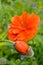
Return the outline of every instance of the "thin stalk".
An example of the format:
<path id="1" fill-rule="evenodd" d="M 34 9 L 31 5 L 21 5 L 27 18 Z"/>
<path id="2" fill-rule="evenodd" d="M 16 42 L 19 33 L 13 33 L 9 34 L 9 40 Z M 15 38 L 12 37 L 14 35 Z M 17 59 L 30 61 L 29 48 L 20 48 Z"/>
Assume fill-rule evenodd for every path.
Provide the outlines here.
<path id="1" fill-rule="evenodd" d="M 0 40 L 0 46 L 6 46 L 15 45 L 15 42 L 13 42 L 9 40 Z"/>

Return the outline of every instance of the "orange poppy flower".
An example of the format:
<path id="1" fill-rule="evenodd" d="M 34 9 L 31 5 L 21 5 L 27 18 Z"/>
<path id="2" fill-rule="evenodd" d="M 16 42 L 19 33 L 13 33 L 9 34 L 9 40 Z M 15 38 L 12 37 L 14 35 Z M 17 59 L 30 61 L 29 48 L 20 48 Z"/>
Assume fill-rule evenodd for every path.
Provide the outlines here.
<path id="1" fill-rule="evenodd" d="M 37 15 L 33 13 L 29 15 L 27 12 L 23 12 L 21 16 L 16 16 L 12 17 L 11 22 L 12 23 L 8 26 L 10 26 L 8 30 L 8 39 L 12 40 L 10 41 L 14 41 L 21 40 L 27 42 L 27 41 L 32 39 L 36 34 L 38 30 L 38 26 L 40 22 L 40 19 L 38 15 L 37 17 Z"/>

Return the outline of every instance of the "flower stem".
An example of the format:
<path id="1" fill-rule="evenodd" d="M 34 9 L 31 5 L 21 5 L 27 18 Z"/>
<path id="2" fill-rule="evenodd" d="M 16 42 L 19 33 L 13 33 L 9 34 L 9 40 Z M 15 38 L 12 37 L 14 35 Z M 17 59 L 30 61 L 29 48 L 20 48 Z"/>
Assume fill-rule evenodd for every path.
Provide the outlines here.
<path id="1" fill-rule="evenodd" d="M 11 40 L 0 40 L 0 46 L 8 46 L 16 44 L 14 43 L 16 42 L 9 41 Z"/>

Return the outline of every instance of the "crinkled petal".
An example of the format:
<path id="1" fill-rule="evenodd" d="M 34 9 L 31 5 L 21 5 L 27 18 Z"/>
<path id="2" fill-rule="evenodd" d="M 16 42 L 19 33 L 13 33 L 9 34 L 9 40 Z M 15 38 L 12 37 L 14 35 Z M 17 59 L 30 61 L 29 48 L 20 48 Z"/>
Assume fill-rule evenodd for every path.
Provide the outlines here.
<path id="1" fill-rule="evenodd" d="M 10 30 L 8 32 L 15 34 L 19 33 L 21 31 L 19 29 L 15 28 L 11 28 L 7 29 Z"/>
<path id="2" fill-rule="evenodd" d="M 39 16 L 38 16 L 33 13 L 30 15 L 30 21 L 29 19 L 28 27 L 36 27 L 40 24 L 40 20 Z"/>
<path id="3" fill-rule="evenodd" d="M 8 39 L 12 41 L 15 41 L 16 39 L 16 35 L 14 34 L 8 33 Z"/>
<path id="4" fill-rule="evenodd" d="M 18 34 L 17 39 L 18 40 L 25 41 L 25 37 L 22 31 Z"/>
<path id="5" fill-rule="evenodd" d="M 22 17 L 22 18 L 24 22 L 25 25 L 26 23 L 27 27 L 28 28 L 33 27 L 37 27 L 40 23 L 40 17 L 36 15 L 33 13 L 30 15 L 26 12 L 23 12 Z"/>
<path id="6" fill-rule="evenodd" d="M 30 16 L 27 12 L 23 12 L 22 15 L 22 19 L 24 23 L 22 24 L 28 24 L 30 19 Z"/>
<path id="7" fill-rule="evenodd" d="M 36 34 L 38 30 L 39 29 L 35 28 L 30 30 L 25 30 L 23 33 L 25 37 L 25 41 L 31 40 Z"/>
<path id="8" fill-rule="evenodd" d="M 21 29 L 21 30 L 25 28 L 22 26 L 22 22 L 23 23 L 21 16 L 16 16 L 11 18 L 13 19 L 10 21 L 12 21 L 11 25 L 12 27 Z"/>

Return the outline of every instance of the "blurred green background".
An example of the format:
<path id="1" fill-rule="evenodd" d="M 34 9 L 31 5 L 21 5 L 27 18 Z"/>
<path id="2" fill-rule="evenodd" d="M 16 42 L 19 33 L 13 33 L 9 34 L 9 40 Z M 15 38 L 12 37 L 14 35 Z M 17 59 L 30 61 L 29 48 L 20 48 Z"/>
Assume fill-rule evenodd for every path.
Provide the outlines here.
<path id="1" fill-rule="evenodd" d="M 41 23 L 40 23 L 39 30 L 36 36 L 36 37 L 34 37 L 35 38 L 27 42 L 27 44 L 31 45 L 34 51 L 35 54 L 34 57 L 31 58 L 26 58 L 23 61 L 20 59 L 20 54 L 13 49 L 13 48 L 11 48 L 11 46 L 9 47 L 9 46 L 7 46 L 5 47 L 5 46 L 0 46 L 0 60 L 2 60 L 3 61 L 3 64 L 2 64 L 2 62 L 0 61 L 0 65 L 43 65 L 43 0 L 0 0 L 0 40 L 6 40 L 7 39 L 7 29 L 8 29 L 8 26 L 11 21 L 12 16 L 14 16 L 14 15 L 21 15 L 21 14 L 24 11 L 28 12 L 28 13 L 30 13 L 30 14 L 33 12 L 36 14 L 40 16 Z M 9 42 L 0 42 L 0 44 L 3 43 L 3 44 L 5 43 L 8 44 Z M 5 62 L 6 62 L 6 63 Z M 5 64 L 4 64 L 5 63 Z"/>

